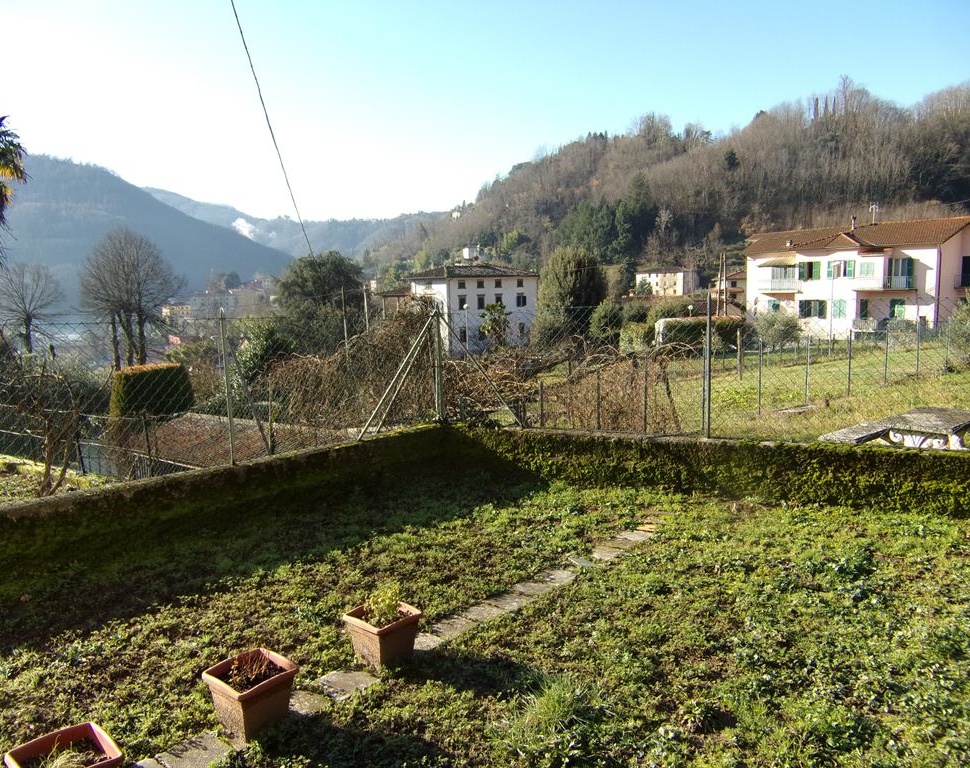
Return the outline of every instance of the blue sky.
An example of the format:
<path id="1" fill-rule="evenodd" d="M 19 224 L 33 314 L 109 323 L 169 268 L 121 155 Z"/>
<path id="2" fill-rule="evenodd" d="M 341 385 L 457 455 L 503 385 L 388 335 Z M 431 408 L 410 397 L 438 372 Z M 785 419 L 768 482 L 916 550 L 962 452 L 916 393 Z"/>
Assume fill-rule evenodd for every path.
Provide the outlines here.
<path id="1" fill-rule="evenodd" d="M 758 110 L 828 92 L 846 75 L 878 97 L 909 107 L 937 89 L 970 81 L 970 3 L 965 0 L 772 2 L 508 0 L 468 3 L 433 0 L 315 0 L 235 0 L 299 208 L 305 219 L 390 217 L 405 212 L 444 210 L 475 198 L 480 188 L 515 165 L 592 132 L 625 133 L 647 111 L 668 115 L 676 131 L 695 121 L 718 135 L 746 125 Z M 201 201 L 229 204 L 257 217 L 294 216 L 228 0 L 0 0 L 0 28 L 6 29 L 0 108 L 29 151 L 105 166 L 134 184 L 164 188 Z"/>

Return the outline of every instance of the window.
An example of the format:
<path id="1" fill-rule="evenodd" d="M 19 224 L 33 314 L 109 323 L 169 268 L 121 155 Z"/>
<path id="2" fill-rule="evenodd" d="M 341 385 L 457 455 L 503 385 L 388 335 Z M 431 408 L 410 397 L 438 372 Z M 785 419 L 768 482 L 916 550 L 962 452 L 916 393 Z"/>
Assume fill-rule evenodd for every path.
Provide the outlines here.
<path id="1" fill-rule="evenodd" d="M 730 287 L 733 288 L 737 288 L 737 280 L 731 280 L 730 283 Z"/>
<path id="2" fill-rule="evenodd" d="M 871 261 L 861 261 L 859 267 L 859 277 L 867 277 L 869 278 L 874 277 L 875 271 L 875 264 Z"/>
<path id="3" fill-rule="evenodd" d="M 477 283 L 476 287 L 479 289 L 484 289 L 484 280 L 478 280 Z"/>
<path id="4" fill-rule="evenodd" d="M 465 290 L 466 288 L 466 282 L 463 280 L 459 280 L 457 284 L 457 288 L 460 290 Z"/>
<path id="5" fill-rule="evenodd" d="M 477 296 L 477 309 L 481 310 L 485 308 L 485 297 L 482 293 Z"/>
<path id="6" fill-rule="evenodd" d="M 520 338 L 525 338 L 526 334 L 526 326 L 524 322 L 520 322 L 518 325 L 518 334 Z"/>
<path id="7" fill-rule="evenodd" d="M 798 278 L 803 281 L 820 279 L 821 273 L 821 261 L 810 261 L 808 262 L 802 262 L 798 264 Z"/>
<path id="8" fill-rule="evenodd" d="M 834 299 L 832 306 L 832 317 L 836 319 L 844 319 L 846 316 L 846 300 L 842 299 Z"/>
<path id="9" fill-rule="evenodd" d="M 904 299 L 890 299 L 889 304 L 889 317 L 893 319 L 903 319 L 905 316 L 905 308 L 906 304 Z"/>
<path id="10" fill-rule="evenodd" d="M 502 294 L 495 294 L 495 298 L 494 303 L 497 304 L 503 304 L 503 301 Z"/>
<path id="11" fill-rule="evenodd" d="M 516 307 L 523 307 L 527 306 L 527 296 L 523 293 L 518 293 L 516 296 Z"/>
<path id="12" fill-rule="evenodd" d="M 824 300 L 801 300 L 798 302 L 799 310 L 799 318 L 813 318 L 824 319 L 827 315 L 827 302 Z"/>
<path id="13" fill-rule="evenodd" d="M 502 283 L 501 279 L 496 279 L 494 285 L 495 288 L 500 288 L 502 287 Z"/>
<path id="14" fill-rule="evenodd" d="M 859 309 L 858 314 L 859 318 L 864 319 L 869 319 L 869 300 L 864 298 L 859 300 Z M 866 266 L 865 264 L 861 264 L 862 267 Z"/>
<path id="15" fill-rule="evenodd" d="M 461 326 L 458 330 L 458 337 L 461 343 L 467 343 L 467 329 Z"/>
<path id="16" fill-rule="evenodd" d="M 466 295 L 457 295 L 457 303 L 458 309 L 465 309 L 467 305 L 466 302 L 467 298 Z"/>
<path id="17" fill-rule="evenodd" d="M 772 300 L 768 302 L 768 310 L 773 313 L 779 312 L 781 308 L 781 303 L 777 300 Z"/>
<path id="18" fill-rule="evenodd" d="M 522 278 L 518 278 L 516 282 L 516 288 L 520 288 L 524 287 L 524 283 Z"/>

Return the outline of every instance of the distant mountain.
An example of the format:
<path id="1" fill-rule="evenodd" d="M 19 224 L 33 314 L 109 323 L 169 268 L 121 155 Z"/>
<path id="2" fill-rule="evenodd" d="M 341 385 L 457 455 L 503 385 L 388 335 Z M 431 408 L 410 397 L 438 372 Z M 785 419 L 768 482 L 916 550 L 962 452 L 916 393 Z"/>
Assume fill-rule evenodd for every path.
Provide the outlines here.
<path id="1" fill-rule="evenodd" d="M 158 200 L 190 216 L 215 225 L 232 229 L 255 242 L 283 251 L 295 257 L 301 257 L 307 254 L 307 244 L 298 222 L 287 217 L 263 219 L 249 215 L 230 206 L 199 202 L 169 191 L 148 187 L 144 189 Z M 315 253 L 336 250 L 349 257 L 360 257 L 368 250 L 406 236 L 410 222 L 428 219 L 429 213 L 403 214 L 393 219 L 366 219 L 311 221 L 305 222 L 308 237 Z"/>
<path id="2" fill-rule="evenodd" d="M 65 291 L 70 307 L 77 307 L 80 270 L 93 246 L 111 229 L 125 225 L 157 245 L 176 273 L 186 275 L 189 290 L 201 290 L 211 273 L 235 271 L 244 281 L 259 272 L 278 276 L 292 260 L 286 252 L 268 247 L 229 229 L 201 221 L 159 201 L 150 194 L 105 169 L 39 155 L 27 157 L 26 168 L 30 178 L 26 184 L 15 186 L 13 202 L 7 213 L 10 230 L 4 236 L 6 260 L 46 264 L 55 273 Z"/>

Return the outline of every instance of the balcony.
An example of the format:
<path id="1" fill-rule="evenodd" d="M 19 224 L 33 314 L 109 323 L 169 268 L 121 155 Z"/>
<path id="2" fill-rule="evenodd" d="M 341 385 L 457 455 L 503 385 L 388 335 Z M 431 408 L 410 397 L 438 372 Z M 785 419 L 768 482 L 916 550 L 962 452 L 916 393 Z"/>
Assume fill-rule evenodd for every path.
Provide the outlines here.
<path id="1" fill-rule="evenodd" d="M 783 278 L 781 279 L 771 279 L 764 289 L 764 292 L 787 293 L 795 293 L 800 291 L 800 280 L 796 278 Z"/>
<path id="2" fill-rule="evenodd" d="M 883 290 L 911 290 L 915 289 L 915 277 L 912 275 L 891 275 L 883 277 Z"/>

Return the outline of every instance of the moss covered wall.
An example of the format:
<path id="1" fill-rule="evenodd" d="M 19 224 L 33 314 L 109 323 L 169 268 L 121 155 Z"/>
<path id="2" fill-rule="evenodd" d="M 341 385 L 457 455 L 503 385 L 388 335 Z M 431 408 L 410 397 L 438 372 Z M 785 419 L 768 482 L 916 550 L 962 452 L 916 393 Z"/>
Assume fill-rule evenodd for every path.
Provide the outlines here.
<path id="1" fill-rule="evenodd" d="M 970 454 L 885 448 L 859 448 L 824 444 L 808 445 L 678 439 L 653 439 L 634 436 L 597 435 L 530 430 L 518 431 L 475 429 L 453 429 L 463 436 L 454 441 L 460 445 L 476 444 L 496 458 L 507 461 L 547 479 L 566 478 L 573 482 L 595 485 L 645 485 L 680 492 L 702 491 L 734 498 L 755 496 L 767 501 L 806 504 L 816 503 L 891 510 L 914 509 L 952 515 L 965 515 L 970 507 Z"/>

